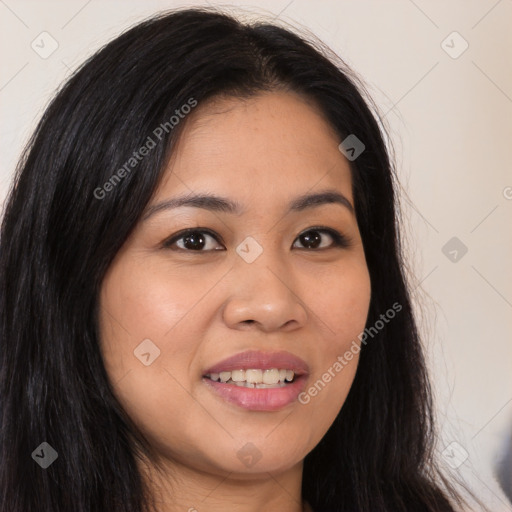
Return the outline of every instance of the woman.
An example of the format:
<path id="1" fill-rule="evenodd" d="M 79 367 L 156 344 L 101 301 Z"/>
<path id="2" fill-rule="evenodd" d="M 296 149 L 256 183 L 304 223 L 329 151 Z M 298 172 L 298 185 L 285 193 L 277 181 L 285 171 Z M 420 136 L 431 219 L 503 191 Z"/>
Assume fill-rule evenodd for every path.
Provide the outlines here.
<path id="1" fill-rule="evenodd" d="M 220 12 L 194 9 L 170 12 L 137 25 L 97 52 L 63 87 L 45 113 L 22 160 L 6 205 L 1 234 L 1 510 L 24 511 L 260 510 L 274 508 L 284 511 L 453 511 L 462 501 L 433 461 L 434 433 L 430 387 L 403 271 L 395 208 L 394 175 L 384 140 L 372 111 L 344 64 L 327 59 L 312 44 L 282 28 L 266 24 L 243 24 Z"/>

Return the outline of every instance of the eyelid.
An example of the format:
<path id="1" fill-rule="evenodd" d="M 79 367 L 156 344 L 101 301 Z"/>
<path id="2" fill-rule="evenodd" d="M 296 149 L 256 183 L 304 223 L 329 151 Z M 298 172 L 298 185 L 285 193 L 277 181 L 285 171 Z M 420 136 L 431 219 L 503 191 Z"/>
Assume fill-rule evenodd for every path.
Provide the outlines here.
<path id="1" fill-rule="evenodd" d="M 311 231 L 316 231 L 326 233 L 333 239 L 333 244 L 329 247 L 318 249 L 298 248 L 301 250 L 312 252 L 320 252 L 328 249 L 339 248 L 347 248 L 351 246 L 353 242 L 352 238 L 337 230 L 326 226 L 311 226 L 301 231 L 297 236 L 294 242 L 302 235 Z M 197 232 L 207 234 L 219 242 L 225 245 L 222 237 L 212 230 L 208 228 L 196 227 L 191 228 L 187 228 L 179 231 L 163 241 L 161 245 L 163 248 L 170 249 L 172 245 L 188 234 Z M 172 250 L 187 252 L 191 253 L 212 252 L 211 250 L 205 251 L 195 251 L 178 248 Z"/>
<path id="2" fill-rule="evenodd" d="M 179 231 L 163 241 L 161 245 L 164 248 L 170 248 L 170 246 L 184 237 L 188 234 L 198 232 L 202 233 L 207 234 L 219 242 L 224 243 L 221 236 L 215 232 L 208 228 L 196 227 L 192 228 L 187 228 Z M 198 251 L 184 250 L 186 252 L 212 252 L 210 251 Z M 175 250 L 181 250 L 183 249 L 179 248 Z"/>
<path id="3" fill-rule="evenodd" d="M 320 251 L 329 249 L 334 248 L 347 248 L 353 245 L 353 239 L 339 230 L 325 226 L 317 225 L 319 226 L 312 226 L 307 228 L 297 235 L 297 238 L 303 234 L 312 231 L 324 232 L 328 234 L 333 238 L 333 245 L 329 247 L 321 249 L 301 249 L 307 251 Z"/>

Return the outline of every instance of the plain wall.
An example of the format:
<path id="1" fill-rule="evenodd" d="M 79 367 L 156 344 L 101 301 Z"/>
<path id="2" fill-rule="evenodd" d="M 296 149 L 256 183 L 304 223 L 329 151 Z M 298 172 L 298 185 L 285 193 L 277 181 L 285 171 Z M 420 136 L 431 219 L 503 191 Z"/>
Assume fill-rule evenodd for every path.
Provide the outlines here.
<path id="1" fill-rule="evenodd" d="M 245 10 L 264 13 L 291 24 L 304 26 L 326 43 L 353 68 L 366 83 L 389 127 L 403 191 L 406 245 L 418 315 L 434 381 L 442 438 L 439 449 L 440 453 L 454 441 L 468 453 L 468 459 L 454 471 L 464 476 L 491 510 L 512 511 L 512 506 L 500 489 L 493 474 L 512 428 L 512 229 L 512 159 L 510 150 L 512 138 L 512 0 L 406 1 L 262 0 L 249 2 L 208 2 L 201 5 L 245 6 Z M 54 91 L 87 56 L 128 27 L 159 10 L 200 3 L 150 0 L 104 1 L 95 0 L 41 1 L 7 0 L 0 2 L 1 65 L 0 70 L 0 197 L 3 202 L 20 152 Z M 31 42 L 49 50 L 53 42 L 41 33 L 46 30 L 58 44 L 57 50 L 45 60 L 32 49 Z M 463 256 L 462 243 L 468 250 Z"/>

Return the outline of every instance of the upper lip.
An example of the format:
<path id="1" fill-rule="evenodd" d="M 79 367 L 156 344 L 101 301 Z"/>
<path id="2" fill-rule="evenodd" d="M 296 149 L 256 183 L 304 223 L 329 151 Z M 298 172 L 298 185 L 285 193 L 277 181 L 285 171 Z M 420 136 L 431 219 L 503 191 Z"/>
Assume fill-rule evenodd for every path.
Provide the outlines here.
<path id="1" fill-rule="evenodd" d="M 264 352 L 256 350 L 249 350 L 229 357 L 217 363 L 205 371 L 203 375 L 208 375 L 212 373 L 219 373 L 225 371 L 256 369 L 285 369 L 292 370 L 297 375 L 309 374 L 309 368 L 306 362 L 300 358 L 286 351 L 272 352 Z"/>

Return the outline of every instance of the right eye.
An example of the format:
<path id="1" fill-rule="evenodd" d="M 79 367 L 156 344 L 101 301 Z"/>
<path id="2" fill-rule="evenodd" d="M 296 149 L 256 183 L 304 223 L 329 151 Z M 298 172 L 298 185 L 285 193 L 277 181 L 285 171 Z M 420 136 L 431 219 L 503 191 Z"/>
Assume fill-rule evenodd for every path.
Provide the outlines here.
<path id="1" fill-rule="evenodd" d="M 163 247 L 167 249 L 191 252 L 209 252 L 212 250 L 223 250 L 221 249 L 212 249 L 216 244 L 208 243 L 208 239 L 218 240 L 219 237 L 211 230 L 203 228 L 194 228 L 192 229 L 187 229 L 173 235 L 170 238 L 163 242 Z M 181 246 L 177 243 L 181 242 Z M 209 246 L 209 248 L 204 248 Z"/>

